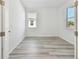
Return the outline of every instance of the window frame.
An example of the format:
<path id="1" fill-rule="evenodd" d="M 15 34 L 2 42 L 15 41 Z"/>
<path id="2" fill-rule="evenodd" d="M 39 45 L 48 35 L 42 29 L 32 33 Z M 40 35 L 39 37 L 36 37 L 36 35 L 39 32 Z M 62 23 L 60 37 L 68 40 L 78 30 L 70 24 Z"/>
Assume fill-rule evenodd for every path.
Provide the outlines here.
<path id="1" fill-rule="evenodd" d="M 75 14 L 74 17 L 70 17 L 70 18 L 68 17 L 68 8 L 74 8 L 75 9 L 76 8 L 76 6 L 71 6 L 71 7 L 68 7 L 66 8 L 66 27 L 67 29 L 71 29 L 74 30 L 76 26 L 74 28 L 71 28 L 68 26 L 68 19 L 73 18 L 75 19 L 75 23 L 76 23 L 76 10 L 74 10 L 74 13 Z M 76 24 L 75 25 L 76 25 Z"/>

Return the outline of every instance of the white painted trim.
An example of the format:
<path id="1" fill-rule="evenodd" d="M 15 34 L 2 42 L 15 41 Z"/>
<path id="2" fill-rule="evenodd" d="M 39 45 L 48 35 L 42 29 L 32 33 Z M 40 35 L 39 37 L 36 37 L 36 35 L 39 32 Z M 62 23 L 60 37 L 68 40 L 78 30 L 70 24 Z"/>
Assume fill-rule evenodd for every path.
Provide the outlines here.
<path id="1" fill-rule="evenodd" d="M 57 37 L 62 39 L 68 42 L 69 43 L 74 45 L 74 43 L 68 40 L 67 40 L 60 36 L 52 36 L 48 35 L 50 36 L 24 36 L 27 37 Z"/>
<path id="2" fill-rule="evenodd" d="M 27 37 L 59 37 L 57 36 L 53 36 L 47 35 L 43 36 L 45 35 L 41 36 L 42 35 L 38 36 L 40 35 L 36 36 L 24 36 Z"/>
<path id="3" fill-rule="evenodd" d="M 68 40 L 67 40 L 64 38 L 60 36 L 56 36 L 47 35 L 43 36 L 24 36 L 27 37 L 58 37 L 68 42 L 69 42 L 69 43 L 74 45 L 74 43 Z"/>
<path id="4" fill-rule="evenodd" d="M 22 42 L 24 38 L 24 36 L 22 40 L 21 38 L 21 41 L 18 42 L 16 46 L 12 49 L 10 50 L 8 54 L 10 54 L 18 45 Z"/>
<path id="5" fill-rule="evenodd" d="M 59 36 L 60 38 L 64 40 L 73 45 L 74 45 L 74 43 L 68 40 L 67 40 L 63 37 Z"/>

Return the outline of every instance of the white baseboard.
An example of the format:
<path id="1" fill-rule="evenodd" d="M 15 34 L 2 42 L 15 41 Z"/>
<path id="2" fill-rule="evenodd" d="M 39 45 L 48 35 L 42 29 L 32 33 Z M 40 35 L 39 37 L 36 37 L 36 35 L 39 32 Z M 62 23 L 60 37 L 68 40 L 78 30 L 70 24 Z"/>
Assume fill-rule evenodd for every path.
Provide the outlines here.
<path id="1" fill-rule="evenodd" d="M 13 49 L 10 50 L 8 54 L 9 54 L 20 44 L 25 37 L 23 37 L 16 45 Z"/>
<path id="2" fill-rule="evenodd" d="M 39 35 L 37 36 L 24 36 L 27 37 L 59 37 L 56 35 L 57 36 L 47 35 Z"/>
<path id="3" fill-rule="evenodd" d="M 68 40 L 67 40 L 63 37 L 59 36 L 60 38 L 64 40 L 73 45 L 74 45 L 74 43 Z"/>
<path id="4" fill-rule="evenodd" d="M 9 53 L 9 54 L 20 44 L 25 37 L 55 37 L 60 38 L 70 43 L 70 44 L 74 44 L 73 43 L 67 40 L 62 37 L 58 36 L 25 36 L 21 41 L 20 40 L 18 44 L 17 42 L 17 44 Z"/>
<path id="5" fill-rule="evenodd" d="M 52 36 L 48 35 L 50 36 L 46 35 L 48 36 L 25 36 L 28 37 L 57 37 L 62 39 L 68 42 L 69 42 L 69 43 L 74 45 L 75 44 L 71 41 L 67 40 L 63 37 L 59 36 Z"/>

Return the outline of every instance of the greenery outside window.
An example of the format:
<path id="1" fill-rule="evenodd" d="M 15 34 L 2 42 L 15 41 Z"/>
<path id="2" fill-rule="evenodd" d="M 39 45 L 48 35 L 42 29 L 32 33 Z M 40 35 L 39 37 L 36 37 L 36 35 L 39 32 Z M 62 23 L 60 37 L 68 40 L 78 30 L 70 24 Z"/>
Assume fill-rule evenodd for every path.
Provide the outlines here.
<path id="1" fill-rule="evenodd" d="M 71 29 L 75 29 L 76 25 L 76 13 L 75 15 L 76 8 L 74 7 L 71 7 L 67 8 L 67 28 Z"/>

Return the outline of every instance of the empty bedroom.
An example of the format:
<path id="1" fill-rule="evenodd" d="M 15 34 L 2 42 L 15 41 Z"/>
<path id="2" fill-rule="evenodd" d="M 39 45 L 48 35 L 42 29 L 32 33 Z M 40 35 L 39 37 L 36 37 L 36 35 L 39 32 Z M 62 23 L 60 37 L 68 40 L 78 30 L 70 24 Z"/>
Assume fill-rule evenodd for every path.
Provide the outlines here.
<path id="1" fill-rule="evenodd" d="M 77 22 L 77 17 L 76 13 L 77 11 L 77 7 L 76 2 L 73 1 L 75 0 L 10 0 L 9 7 L 9 54 L 8 52 L 9 56 L 9 59 L 76 59 L 76 37 L 77 39 L 76 35 L 77 25 L 76 26 Z"/>

